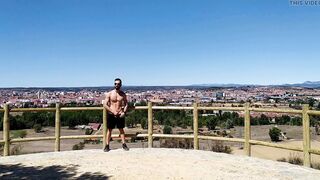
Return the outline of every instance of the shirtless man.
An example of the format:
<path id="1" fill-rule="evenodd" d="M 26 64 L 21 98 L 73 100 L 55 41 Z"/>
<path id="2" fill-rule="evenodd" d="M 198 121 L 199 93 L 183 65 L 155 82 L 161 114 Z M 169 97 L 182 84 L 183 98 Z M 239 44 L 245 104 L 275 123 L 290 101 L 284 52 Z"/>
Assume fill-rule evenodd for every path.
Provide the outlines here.
<path id="1" fill-rule="evenodd" d="M 122 85 L 122 83 L 121 79 L 117 78 L 115 80 L 114 86 L 114 90 L 110 91 L 111 92 L 106 93 L 106 97 L 103 105 L 106 110 L 108 111 L 107 126 L 108 129 L 107 134 L 107 138 L 106 146 L 103 151 L 107 152 L 111 150 L 109 145 L 111 137 L 112 131 L 116 126 L 119 129 L 122 142 L 122 146 L 124 150 L 128 151 L 129 149 L 125 143 L 125 136 L 123 128 L 124 128 L 125 124 L 125 115 L 127 111 L 128 107 L 127 99 L 126 94 L 122 91 L 120 89 Z"/>

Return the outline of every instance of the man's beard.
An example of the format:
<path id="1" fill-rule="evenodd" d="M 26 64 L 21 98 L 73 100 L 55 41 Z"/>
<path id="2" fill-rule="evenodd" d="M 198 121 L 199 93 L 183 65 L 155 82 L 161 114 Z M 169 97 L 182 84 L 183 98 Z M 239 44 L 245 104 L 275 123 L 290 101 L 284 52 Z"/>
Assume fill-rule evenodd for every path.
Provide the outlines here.
<path id="1" fill-rule="evenodd" d="M 120 90 L 120 87 L 115 87 L 116 90 Z"/>

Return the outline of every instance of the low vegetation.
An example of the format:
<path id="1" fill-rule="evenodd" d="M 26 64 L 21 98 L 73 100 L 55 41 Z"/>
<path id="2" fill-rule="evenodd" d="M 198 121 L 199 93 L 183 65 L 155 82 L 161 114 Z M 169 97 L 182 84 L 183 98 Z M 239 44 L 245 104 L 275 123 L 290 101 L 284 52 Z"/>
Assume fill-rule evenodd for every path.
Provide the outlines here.
<path id="1" fill-rule="evenodd" d="M 171 139 L 167 138 L 169 139 L 160 139 L 160 147 L 163 148 L 174 148 L 189 149 L 193 149 L 193 139 Z"/>
<path id="2" fill-rule="evenodd" d="M 216 152 L 218 152 L 230 154 L 232 153 L 232 150 L 230 146 L 223 145 L 225 144 L 221 141 L 214 141 L 214 142 L 211 147 L 211 151 Z"/>
<path id="3" fill-rule="evenodd" d="M 15 131 L 11 131 L 12 135 L 11 138 L 22 138 L 26 137 L 27 133 L 27 131 L 25 130 L 13 130 Z"/>
<path id="4" fill-rule="evenodd" d="M 72 150 L 81 150 L 85 147 L 85 143 L 84 142 L 80 142 L 80 143 L 73 145 Z"/>
<path id="5" fill-rule="evenodd" d="M 169 126 L 165 125 L 163 129 L 163 134 L 172 134 L 172 128 Z"/>
<path id="6" fill-rule="evenodd" d="M 271 127 L 273 128 L 269 129 L 269 134 L 271 141 L 276 142 L 280 141 L 279 140 L 280 134 L 281 134 L 281 130 L 280 129 L 276 127 Z"/>
<path id="7" fill-rule="evenodd" d="M 277 161 L 282 162 L 287 162 L 291 164 L 300 165 L 302 166 L 303 164 L 303 159 L 297 154 L 290 154 L 288 158 L 287 159 L 283 157 L 284 158 L 277 159 Z M 320 170 L 320 163 L 313 162 L 315 163 L 311 163 L 311 168 L 317 169 Z"/>
<path id="8" fill-rule="evenodd" d="M 23 148 L 22 144 L 18 143 L 20 144 L 13 145 L 10 150 L 10 155 L 20 155 L 21 153 Z"/>

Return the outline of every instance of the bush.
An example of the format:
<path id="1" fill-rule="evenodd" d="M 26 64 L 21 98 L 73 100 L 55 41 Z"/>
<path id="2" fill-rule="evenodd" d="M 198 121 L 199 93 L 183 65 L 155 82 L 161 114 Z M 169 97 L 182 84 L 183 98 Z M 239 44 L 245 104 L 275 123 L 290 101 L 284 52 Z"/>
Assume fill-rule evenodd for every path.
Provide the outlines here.
<path id="1" fill-rule="evenodd" d="M 311 163 L 311 168 L 317 169 L 320 170 L 320 163 Z"/>
<path id="2" fill-rule="evenodd" d="M 218 123 L 218 119 L 214 116 L 211 116 L 207 118 L 206 121 L 206 125 L 209 130 L 215 130 L 216 127 Z"/>
<path id="3" fill-rule="evenodd" d="M 192 149 L 193 147 L 193 139 L 161 139 L 160 142 L 160 148 L 177 148 L 188 149 Z"/>
<path id="4" fill-rule="evenodd" d="M 85 131 L 85 135 L 91 135 L 93 133 L 93 129 L 86 129 Z"/>
<path id="5" fill-rule="evenodd" d="M 72 150 L 79 150 L 79 146 L 80 145 L 77 144 L 73 145 Z"/>
<path id="6" fill-rule="evenodd" d="M 72 150 L 82 150 L 83 149 L 85 145 L 84 142 L 81 142 L 78 144 L 73 145 Z"/>
<path id="7" fill-rule="evenodd" d="M 269 130 L 269 135 L 271 139 L 271 141 L 277 142 L 278 140 L 279 142 L 279 138 L 281 131 L 279 128 L 275 127 L 274 127 L 270 129 Z"/>
<path id="8" fill-rule="evenodd" d="M 40 124 L 35 124 L 33 127 L 33 128 L 36 133 L 40 133 L 42 129 L 42 125 Z"/>
<path id="9" fill-rule="evenodd" d="M 303 161 L 302 158 L 301 158 L 296 154 L 290 154 L 289 159 L 288 157 L 288 162 L 291 164 L 299 165 L 303 165 Z"/>
<path id="10" fill-rule="evenodd" d="M 303 165 L 303 161 L 302 158 L 301 158 L 296 154 L 290 154 L 289 159 L 288 157 L 288 161 L 285 159 L 287 158 L 282 157 L 284 158 L 277 159 L 277 161 L 281 162 L 288 162 L 292 164 L 299 165 Z M 311 168 L 312 168 L 320 170 L 320 163 L 311 163 Z"/>
<path id="11" fill-rule="evenodd" d="M 215 152 L 220 152 L 224 153 L 231 154 L 232 150 L 230 147 L 231 146 L 225 146 L 222 141 L 216 141 L 211 148 L 212 151 Z"/>
<path id="12" fill-rule="evenodd" d="M 163 134 L 172 134 L 172 128 L 169 126 L 165 125 L 163 130 Z"/>
<path id="13" fill-rule="evenodd" d="M 13 131 L 12 134 L 12 138 L 22 138 L 26 137 L 27 133 L 27 131 L 25 130 L 15 130 L 17 131 Z"/>
<path id="14" fill-rule="evenodd" d="M 18 145 L 15 145 L 11 148 L 10 155 L 17 155 L 21 154 L 21 153 L 23 146 L 20 144 L 16 144 Z"/>
<path id="15" fill-rule="evenodd" d="M 284 158 L 277 159 L 277 161 L 282 162 L 287 162 L 286 158 L 282 157 Z"/>

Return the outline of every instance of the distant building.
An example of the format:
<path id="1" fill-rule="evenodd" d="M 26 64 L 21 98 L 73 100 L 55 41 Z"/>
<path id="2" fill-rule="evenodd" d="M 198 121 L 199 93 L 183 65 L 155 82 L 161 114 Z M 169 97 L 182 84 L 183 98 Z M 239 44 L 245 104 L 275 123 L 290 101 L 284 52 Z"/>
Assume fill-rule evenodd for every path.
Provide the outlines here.
<path id="1" fill-rule="evenodd" d="M 217 100 L 221 100 L 224 99 L 225 95 L 225 93 L 223 92 L 217 92 L 216 94 L 216 98 Z"/>

